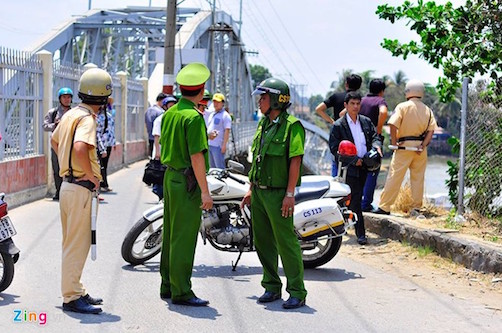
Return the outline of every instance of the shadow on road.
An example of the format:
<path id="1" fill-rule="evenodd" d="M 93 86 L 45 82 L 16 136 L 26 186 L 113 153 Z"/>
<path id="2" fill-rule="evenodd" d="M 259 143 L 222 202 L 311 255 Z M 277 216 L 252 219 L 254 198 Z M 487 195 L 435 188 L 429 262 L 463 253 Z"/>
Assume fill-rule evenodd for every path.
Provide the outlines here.
<path id="1" fill-rule="evenodd" d="M 295 309 L 285 309 L 281 306 L 285 300 L 286 299 L 281 299 L 273 302 L 267 303 L 259 303 L 258 300 L 258 296 L 253 296 L 251 297 L 247 297 L 248 299 L 255 300 L 258 306 L 263 306 L 265 310 L 277 312 L 284 312 L 286 313 L 295 312 L 307 314 L 315 314 L 317 311 L 306 304 L 305 306 Z M 287 299 L 287 294 L 286 297 Z"/>
<path id="2" fill-rule="evenodd" d="M 6 305 L 20 303 L 15 299 L 21 297 L 17 295 L 8 294 L 4 293 L 0 293 L 0 306 L 4 306 Z"/>
<path id="3" fill-rule="evenodd" d="M 339 281 L 337 282 L 355 279 L 365 279 L 359 273 L 351 272 L 342 269 L 324 268 L 320 267 L 315 269 L 306 269 L 304 273 L 304 279 L 311 281 Z"/>
<path id="4" fill-rule="evenodd" d="M 73 312 L 63 311 L 61 306 L 56 306 L 64 314 L 69 317 L 80 320 L 80 324 L 99 324 L 107 322 L 117 322 L 121 320 L 120 316 L 109 313 L 104 312 L 100 314 L 84 314 Z"/>
<path id="5" fill-rule="evenodd" d="M 262 270 L 261 266 L 252 267 L 243 265 L 237 266 L 236 271 L 232 271 L 232 265 L 217 266 L 195 265 L 193 269 L 192 277 L 196 278 L 213 277 L 220 277 L 224 278 L 233 279 L 239 276 L 260 275 L 262 274 Z M 146 272 L 150 273 L 154 272 L 157 273 L 159 272 L 160 262 L 149 262 L 144 264 L 135 266 L 129 265 L 125 265 L 121 268 L 128 271 L 137 272 Z"/>
<path id="6" fill-rule="evenodd" d="M 222 315 L 218 313 L 218 311 L 210 306 L 199 307 L 195 307 L 173 304 L 170 302 L 166 302 L 166 306 L 167 306 L 169 310 L 180 314 L 194 318 L 208 319 L 215 320 L 219 317 Z"/>
<path id="7" fill-rule="evenodd" d="M 158 261 L 151 261 L 146 263 L 139 265 L 134 266 L 129 264 L 121 266 L 123 267 L 121 268 L 128 271 L 137 272 L 159 273 L 160 267 L 160 262 Z"/>

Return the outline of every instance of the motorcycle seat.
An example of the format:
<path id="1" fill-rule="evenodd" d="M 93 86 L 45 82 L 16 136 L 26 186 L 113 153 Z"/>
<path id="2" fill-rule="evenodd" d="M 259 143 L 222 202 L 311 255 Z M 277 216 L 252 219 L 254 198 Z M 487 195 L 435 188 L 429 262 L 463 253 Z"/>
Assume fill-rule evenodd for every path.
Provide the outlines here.
<path id="1" fill-rule="evenodd" d="M 328 180 L 324 181 L 303 182 L 300 187 L 295 188 L 297 189 L 295 196 L 295 204 L 306 201 L 320 198 L 330 189 L 330 184 Z"/>

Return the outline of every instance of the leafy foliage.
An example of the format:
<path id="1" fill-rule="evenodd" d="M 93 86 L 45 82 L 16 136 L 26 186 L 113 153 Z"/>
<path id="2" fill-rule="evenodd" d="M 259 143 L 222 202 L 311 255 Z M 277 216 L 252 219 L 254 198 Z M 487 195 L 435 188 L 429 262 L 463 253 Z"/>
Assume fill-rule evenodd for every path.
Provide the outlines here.
<path id="1" fill-rule="evenodd" d="M 253 82 L 254 80 L 254 85 L 257 85 L 266 79 L 272 77 L 272 75 L 267 68 L 260 65 L 250 65 L 250 71 Z"/>
<path id="2" fill-rule="evenodd" d="M 418 55 L 437 68 L 442 68 L 444 77 L 439 78 L 437 88 L 442 101 L 452 101 L 463 77 L 473 77 L 477 74 L 483 75 L 487 74 L 500 85 L 500 78 L 502 70 L 502 2 L 494 0 L 467 0 L 465 5 L 455 8 L 449 1 L 444 5 L 438 5 L 433 1 L 418 0 L 416 5 L 408 1 L 404 1 L 403 5 L 394 7 L 386 4 L 378 6 L 377 13 L 380 18 L 394 23 L 398 20 L 408 20 L 407 24 L 412 31 L 416 31 L 420 38 L 420 42 L 412 41 L 404 44 L 397 40 L 385 39 L 381 45 L 395 56 L 401 56 L 405 59 L 411 54 Z"/>

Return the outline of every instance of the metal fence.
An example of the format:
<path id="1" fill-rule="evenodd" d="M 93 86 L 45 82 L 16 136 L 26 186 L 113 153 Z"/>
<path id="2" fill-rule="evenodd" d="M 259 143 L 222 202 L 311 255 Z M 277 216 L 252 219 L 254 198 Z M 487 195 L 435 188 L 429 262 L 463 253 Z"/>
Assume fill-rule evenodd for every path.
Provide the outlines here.
<path id="1" fill-rule="evenodd" d="M 44 76 L 43 65 L 37 54 L 0 47 L 0 133 L 2 137 L 0 144 L 0 161 L 17 159 L 44 153 L 43 132 L 42 127 L 43 119 L 48 110 L 43 110 L 44 88 L 43 84 Z M 122 106 L 122 88 L 120 79 L 116 76 L 112 76 L 114 105 L 116 112 L 115 128 L 116 141 L 124 144 L 122 126 L 123 118 L 127 112 L 127 141 L 134 141 L 143 139 L 144 127 L 144 87 L 142 82 L 133 80 L 127 80 L 127 110 Z M 58 94 L 59 88 L 68 87 L 74 92 L 73 105 L 79 104 L 78 91 L 79 79 L 84 70 L 83 66 L 71 63 L 65 63 L 57 60 L 53 62 L 52 83 L 52 99 L 50 104 L 54 107 L 59 105 Z"/>
<path id="2" fill-rule="evenodd" d="M 459 213 L 463 211 L 462 205 L 472 211 L 488 217 L 502 216 L 502 89 L 502 84 L 489 81 L 480 80 L 469 85 L 469 89 L 463 94 L 467 97 L 467 104 L 463 110 L 467 109 L 464 122 L 463 135 L 463 152 L 460 159 L 459 183 L 461 187 L 459 193 Z"/>
<path id="3" fill-rule="evenodd" d="M 131 80 L 127 80 L 127 115 L 127 141 L 133 141 L 138 140 L 143 138 L 144 118 L 144 101 L 143 86 L 140 82 Z"/>
<path id="4" fill-rule="evenodd" d="M 229 143 L 226 155 L 232 158 L 244 152 L 247 152 L 249 147 L 251 146 L 253 137 L 256 131 L 258 122 L 256 121 L 246 121 L 240 122 L 232 123 L 231 135 L 229 139 Z"/>
<path id="5" fill-rule="evenodd" d="M 4 48 L 0 48 L 0 131 L 2 138 L 0 145 L 0 160 L 16 158 L 39 154 L 43 151 L 42 133 L 34 129 L 35 120 L 41 112 L 43 94 L 42 73 L 42 63 L 36 59 L 34 55 L 28 52 L 18 51 Z"/>
<path id="6" fill-rule="evenodd" d="M 80 102 L 80 100 L 77 93 L 78 89 L 79 79 L 83 71 L 82 67 L 76 64 L 60 62 L 61 61 L 57 61 L 53 63 L 53 87 L 52 85 L 53 94 L 52 92 L 53 99 L 52 103 L 53 107 L 57 107 L 59 105 L 58 92 L 60 88 L 66 87 L 70 88 L 74 93 L 72 101 L 74 105 Z M 49 110 L 45 110 L 46 113 Z"/>

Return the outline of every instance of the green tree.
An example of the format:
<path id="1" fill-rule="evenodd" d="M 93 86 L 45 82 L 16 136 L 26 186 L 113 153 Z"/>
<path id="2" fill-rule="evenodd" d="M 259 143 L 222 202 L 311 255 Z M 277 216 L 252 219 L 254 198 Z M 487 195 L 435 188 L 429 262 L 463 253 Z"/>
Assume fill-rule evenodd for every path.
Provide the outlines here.
<path id="1" fill-rule="evenodd" d="M 314 113 L 315 111 L 315 109 L 320 103 L 324 101 L 324 99 L 322 95 L 318 94 L 314 95 L 312 95 L 309 99 L 309 107 L 310 113 Z"/>
<path id="2" fill-rule="evenodd" d="M 251 75 L 253 82 L 254 80 L 254 85 L 256 85 L 268 78 L 272 77 L 271 73 L 269 72 L 268 68 L 264 67 L 260 65 L 252 65 L 251 63 L 250 68 Z"/>
<path id="3" fill-rule="evenodd" d="M 376 13 L 381 18 L 393 23 L 399 20 L 407 20 L 411 30 L 416 31 L 420 38 L 420 42 L 412 41 L 405 43 L 385 38 L 381 45 L 395 56 L 402 56 L 405 60 L 409 54 L 418 55 L 437 68 L 441 68 L 444 76 L 438 79 L 437 90 L 442 101 L 452 101 L 457 90 L 461 85 L 462 78 L 488 74 L 500 87 L 502 83 L 499 79 L 502 72 L 502 12 L 502 2 L 494 0 L 467 0 L 465 4 L 456 8 L 449 2 L 443 5 L 438 5 L 433 1 L 418 0 L 416 5 L 407 0 L 400 6 L 379 5 Z"/>

